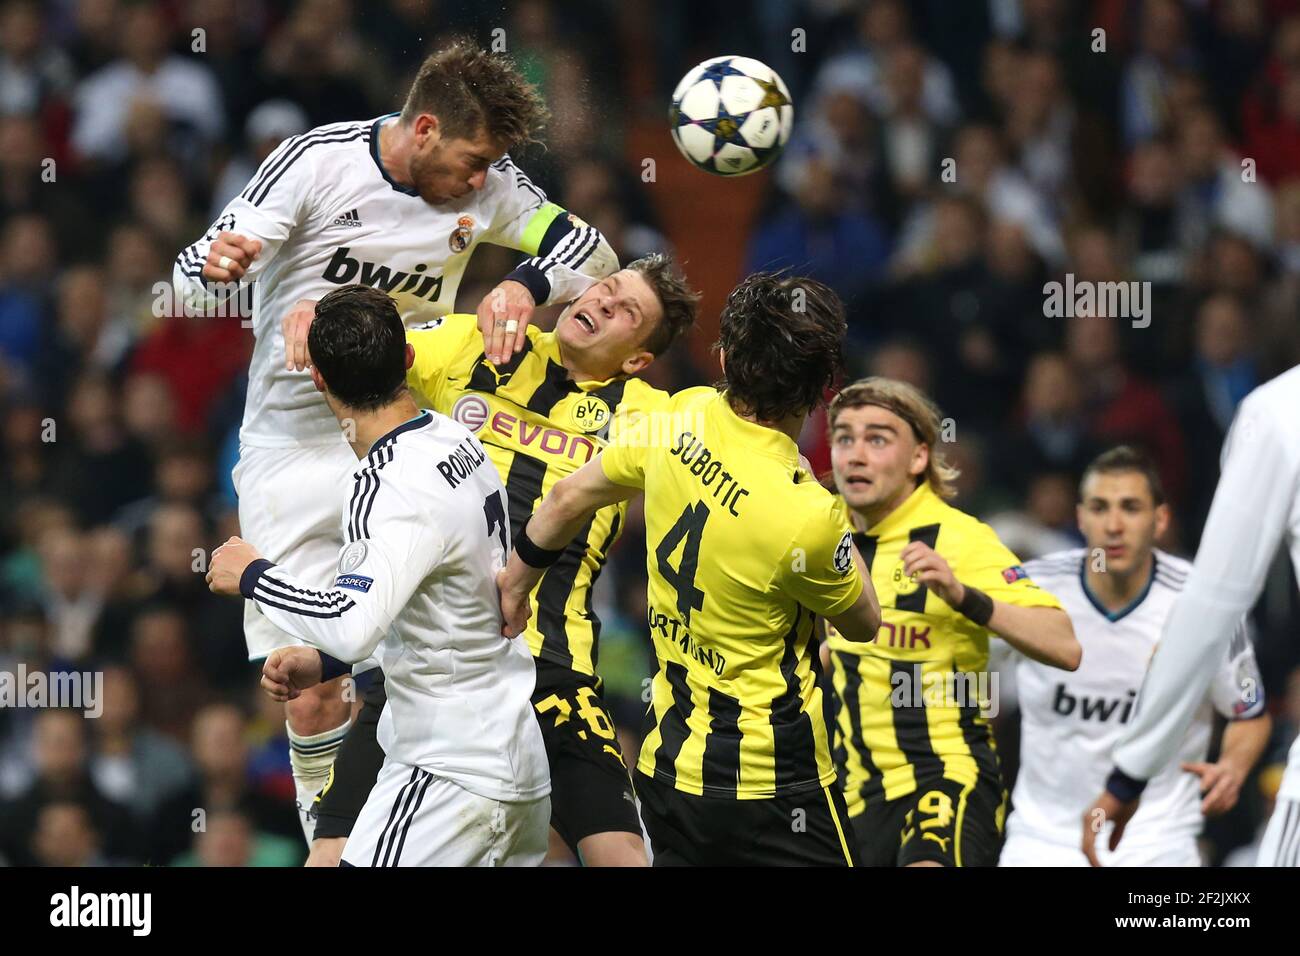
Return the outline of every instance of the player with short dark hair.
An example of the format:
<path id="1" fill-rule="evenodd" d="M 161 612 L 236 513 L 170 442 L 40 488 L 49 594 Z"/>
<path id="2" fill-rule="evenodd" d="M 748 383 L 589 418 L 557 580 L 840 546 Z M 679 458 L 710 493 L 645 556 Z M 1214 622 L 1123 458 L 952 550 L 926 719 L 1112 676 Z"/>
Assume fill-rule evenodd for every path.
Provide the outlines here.
<path id="1" fill-rule="evenodd" d="M 1142 684 L 1141 705 L 1113 749 L 1113 768 L 1100 795 L 1080 818 L 1082 851 L 1094 865 L 1100 862 L 1097 844 L 1100 836 L 1114 852 L 1145 797 L 1144 792 L 1176 756 L 1228 649 L 1237 641 L 1241 623 L 1256 601 L 1281 546 L 1289 550 L 1292 567 L 1300 574 L 1300 434 L 1293 423 L 1300 403 L 1300 367 L 1294 367 L 1253 391 L 1242 401 L 1224 443 L 1221 474 L 1194 563 L 1187 574 L 1185 585 L 1164 624 L 1161 641 Z M 1292 745 L 1275 807 L 1260 845 L 1256 866 L 1300 866 L 1300 740 Z M 1105 825 L 1113 826 L 1106 839 Z"/>
<path id="2" fill-rule="evenodd" d="M 647 421 L 624 432 L 595 460 L 554 486 L 516 538 L 517 548 L 500 580 L 502 607 L 512 634 L 529 619 L 529 597 L 598 510 L 643 492 L 647 539 L 648 619 L 658 661 L 635 782 L 656 865 L 853 864 L 854 858 L 842 797 L 836 789 L 819 681 L 815 619 L 825 614 L 852 640 L 870 641 L 879 622 L 879 610 L 842 512 L 801 460 L 796 441 L 808 415 L 839 370 L 845 326 L 843 307 L 832 290 L 810 279 L 756 273 L 733 291 L 722 314 L 718 355 L 727 381 L 719 388 L 692 388 L 676 394 L 665 407 L 673 426 L 664 430 Z"/>
<path id="3" fill-rule="evenodd" d="M 619 265 L 601 232 L 549 201 L 508 154 L 537 136 L 548 114 L 539 92 L 508 58 L 455 39 L 426 58 L 399 114 L 325 125 L 286 140 L 267 157 L 242 193 L 229 203 L 204 235 L 181 251 L 173 269 L 174 290 L 186 307 L 209 314 L 237 295 L 251 306 L 254 346 L 237 464 L 231 477 L 238 496 L 241 533 L 277 558 L 293 552 L 301 572 L 317 586 L 328 584 L 341 539 L 334 517 L 334 490 L 356 467 L 327 408 L 312 385 L 307 334 L 317 299 L 342 286 L 358 283 L 390 295 L 407 327 L 451 313 L 463 274 L 478 244 L 490 243 L 521 251 L 530 256 L 478 304 L 477 323 L 489 357 L 504 363 L 521 347 L 534 305 L 569 300 Z M 310 812 L 350 721 L 350 705 L 336 681 L 304 692 L 285 708 L 300 819 L 309 843 L 315 826 Z M 245 633 L 250 661 L 295 641 L 246 606 Z"/>
<path id="4" fill-rule="evenodd" d="M 308 339 L 316 362 L 310 374 L 360 463 L 350 481 L 337 488 L 342 545 L 332 587 L 316 588 L 295 572 L 292 552 L 283 563 L 263 559 L 252 545 L 235 536 L 214 552 L 207 580 L 213 592 L 246 597 L 249 605 L 304 644 L 272 650 L 264 664 L 262 686 L 275 699 L 283 702 L 377 654 L 385 672 L 388 698 L 377 732 L 385 757 L 346 846 L 342 866 L 539 865 L 546 853 L 550 782 L 545 750 L 530 700 L 536 670 L 523 643 L 504 640 L 494 580 L 509 547 L 506 493 L 482 446 L 460 423 L 418 407 L 404 380 L 414 358 L 397 307 L 389 295 L 363 286 L 347 286 L 322 298 Z"/>
<path id="5" fill-rule="evenodd" d="M 1136 711 L 1138 691 L 1168 615 L 1187 578 L 1189 563 L 1154 546 L 1171 520 L 1155 466 L 1148 455 L 1133 446 L 1117 446 L 1098 456 L 1084 470 L 1076 516 L 1086 547 L 1053 553 L 1026 563 L 1026 572 L 1060 599 L 1087 651 L 1077 672 L 1066 674 L 998 646 L 999 670 L 1013 670 L 1021 718 L 1019 768 L 1000 866 L 1086 866 L 1088 861 L 1078 846 L 1078 819 L 1092 794 L 1105 782 L 1114 746 Z M 1205 817 L 1230 810 L 1271 733 L 1260 676 L 1249 635 L 1243 621 L 1179 748 L 1179 760 L 1154 779 L 1119 853 L 1101 853 L 1110 866 L 1200 866 L 1198 839 Z M 1228 721 L 1217 760 L 1207 761 L 1217 713 Z"/>

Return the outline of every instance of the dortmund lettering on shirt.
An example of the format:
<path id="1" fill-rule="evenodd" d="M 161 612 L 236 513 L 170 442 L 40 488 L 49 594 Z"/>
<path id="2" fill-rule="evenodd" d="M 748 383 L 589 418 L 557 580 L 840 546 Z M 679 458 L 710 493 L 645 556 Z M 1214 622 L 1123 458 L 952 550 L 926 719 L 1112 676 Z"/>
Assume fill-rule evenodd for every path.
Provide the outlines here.
<path id="1" fill-rule="evenodd" d="M 873 642 L 850 642 L 830 629 L 836 711 L 835 759 L 851 817 L 861 813 L 867 802 L 899 798 L 914 791 L 920 782 L 942 777 L 973 785 L 981 773 L 999 775 L 1000 770 L 988 718 L 988 663 L 990 632 L 966 618 L 904 573 L 900 553 L 913 541 L 922 541 L 946 559 L 957 579 L 988 594 L 992 599 L 1026 607 L 1061 607 L 1057 599 L 1034 583 L 991 528 L 944 501 L 924 482 L 893 512 L 855 540 L 869 570 L 881 606 L 882 624 Z"/>
<path id="2" fill-rule="evenodd" d="M 675 395 L 666 406 L 669 419 L 690 424 L 671 435 L 648 435 L 643 422 L 612 442 L 600 456 L 605 476 L 617 484 L 643 489 L 647 540 L 648 619 L 658 661 L 638 768 L 691 794 L 734 799 L 753 799 L 792 795 L 828 785 L 835 776 L 824 717 L 815 634 L 815 616 L 841 614 L 858 599 L 864 584 L 851 558 L 849 525 L 834 497 L 799 468 L 797 445 L 786 435 L 738 417 L 716 389 L 695 387 Z"/>
<path id="3" fill-rule="evenodd" d="M 428 406 L 460 422 L 475 434 L 501 475 L 506 488 L 511 531 L 516 534 L 554 484 L 594 458 L 609 441 L 669 398 L 667 394 L 637 379 L 613 379 L 602 382 L 573 382 L 563 367 L 554 333 L 528 327 L 525 348 L 499 370 L 487 361 L 475 315 L 456 314 L 407 333 L 416 355 L 407 383 Z M 524 635 L 534 655 L 594 677 L 601 624 L 592 607 L 592 587 L 626 521 L 626 502 L 599 510 L 542 578 L 530 596 L 534 612 Z"/>

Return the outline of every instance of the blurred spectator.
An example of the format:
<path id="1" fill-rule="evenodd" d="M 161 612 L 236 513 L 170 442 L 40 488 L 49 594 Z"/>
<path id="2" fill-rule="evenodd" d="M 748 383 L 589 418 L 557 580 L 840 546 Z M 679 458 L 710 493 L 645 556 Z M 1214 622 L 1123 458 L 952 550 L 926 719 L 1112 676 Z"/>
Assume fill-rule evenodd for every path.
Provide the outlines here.
<path id="1" fill-rule="evenodd" d="M 858 19 L 856 43 L 846 51 L 830 58 L 822 67 L 815 80 L 815 91 L 850 90 L 870 105 L 877 115 L 882 117 L 898 112 L 897 88 L 891 88 L 888 78 L 890 57 L 909 42 L 911 34 L 906 5 L 898 0 L 875 0 L 863 5 Z M 940 125 L 950 125 L 957 120 L 958 108 L 951 73 L 943 63 L 935 58 L 922 55 L 919 61 L 919 105 L 928 119 Z"/>
<path id="2" fill-rule="evenodd" d="M 213 694 L 195 664 L 186 629 L 188 620 L 177 610 L 162 604 L 143 607 L 133 620 L 130 664 L 139 679 L 141 716 L 146 724 L 177 741 L 186 741 L 196 713 L 213 698 Z"/>
<path id="3" fill-rule="evenodd" d="M 226 867 L 289 867 L 297 865 L 302 857 L 299 844 L 291 838 L 256 832 L 248 815 L 236 809 L 222 809 L 210 815 L 204 829 L 198 833 L 193 850 L 182 854 L 172 861 L 173 866 Z"/>
<path id="4" fill-rule="evenodd" d="M 247 660 L 242 636 L 243 608 L 241 602 L 212 594 L 205 581 L 206 561 L 215 539 L 199 511 L 190 503 L 166 502 L 154 508 L 148 524 L 147 552 L 144 575 L 147 580 L 141 607 L 166 606 L 185 622 L 184 638 L 192 663 L 211 684 L 224 688 L 246 678 Z"/>
<path id="5" fill-rule="evenodd" d="M 83 660 L 91 651 L 94 628 L 102 606 L 101 598 L 90 585 L 87 572 L 88 559 L 85 536 L 71 529 L 53 529 L 42 537 L 38 544 L 45 586 L 43 593 L 44 612 L 50 624 L 50 654 L 58 660 L 71 663 Z"/>
<path id="6" fill-rule="evenodd" d="M 1194 63 L 1194 53 L 1187 39 L 1185 15 L 1177 0 L 1144 0 L 1139 9 L 1138 47 L 1125 69 L 1122 84 L 1122 126 L 1125 142 L 1132 146 L 1165 131 L 1169 92 L 1177 69 Z"/>
<path id="7" fill-rule="evenodd" d="M 140 723 L 140 705 L 135 676 L 126 667 L 114 666 L 103 670 L 103 712 L 93 723 L 94 751 L 90 764 L 90 775 L 100 791 L 115 801 L 129 807 L 141 827 L 148 827 L 158 806 L 189 785 L 192 769 L 184 751 L 177 743 Z"/>
<path id="8" fill-rule="evenodd" d="M 36 717 L 33 742 L 34 780 L 26 790 L 11 801 L 0 804 L 0 850 L 14 865 L 36 865 L 40 859 L 57 860 L 65 854 L 80 861 L 93 858 L 98 845 L 108 859 L 140 860 L 140 835 L 128 810 L 102 793 L 89 774 L 85 719 L 80 711 L 44 710 Z M 72 814 L 58 814 L 56 819 L 41 820 L 42 814 L 52 805 L 76 804 L 85 812 L 85 821 L 72 820 Z M 83 833 L 63 832 L 74 826 Z"/>
<path id="9" fill-rule="evenodd" d="M 1184 238 L 1202 243 L 1214 228 L 1222 228 L 1244 237 L 1259 247 L 1268 247 L 1273 239 L 1272 206 L 1269 188 L 1262 182 L 1245 180 L 1241 159 L 1226 143 L 1219 121 L 1212 111 L 1203 108 L 1194 111 L 1179 129 L 1178 155 L 1183 167 L 1181 205 L 1189 234 Z"/>
<path id="10" fill-rule="evenodd" d="M 1031 476 L 1043 472 L 1062 472 L 1076 476 L 1100 450 L 1091 437 L 1083 410 L 1081 385 L 1064 354 L 1044 351 L 1029 362 L 1021 397 L 1023 421 L 1002 438 L 1001 480 L 1022 495 L 1028 495 Z"/>
<path id="11" fill-rule="evenodd" d="M 1084 384 L 1083 407 L 1091 437 L 1103 445 L 1136 444 L 1149 449 L 1159 470 L 1167 498 L 1176 505 L 1183 505 L 1186 482 L 1186 459 L 1182 432 L 1172 411 L 1158 387 L 1132 373 L 1120 353 L 1118 327 L 1123 317 L 1078 315 L 1068 321 L 1066 343 L 1068 355 Z"/>
<path id="12" fill-rule="evenodd" d="M 1183 280 L 1187 270 L 1182 228 L 1177 205 L 1179 184 L 1173 150 L 1167 142 L 1155 140 L 1141 144 L 1129 157 L 1128 201 L 1120 217 L 1120 228 L 1133 262 L 1133 270 L 1138 279 L 1155 283 L 1173 283 Z"/>
<path id="13" fill-rule="evenodd" d="M 160 447 L 173 439 L 177 432 L 177 406 L 169 381 L 161 373 L 136 371 L 126 379 L 122 397 L 122 418 L 127 431 L 131 438 L 150 448 Z"/>
<path id="14" fill-rule="evenodd" d="M 38 214 L 21 214 L 8 219 L 0 233 L 0 369 L 5 369 L 4 378 L 10 380 L 10 387 L 32 384 L 32 369 L 41 340 L 44 311 L 47 307 L 58 258 L 49 222 Z"/>
<path id="15" fill-rule="evenodd" d="M 1017 94 L 1009 99 L 1004 122 L 1006 136 L 1029 183 L 1047 204 L 1060 203 L 1072 177 L 1072 156 L 1075 113 L 1062 82 L 1059 67 L 1055 59 L 1044 53 L 1029 53 L 1017 61 Z"/>
<path id="16" fill-rule="evenodd" d="M 294 102 L 303 109 L 313 127 L 327 123 L 360 119 L 377 112 L 395 109 L 401 105 L 388 93 L 388 100 L 377 111 L 371 108 L 373 100 L 366 95 L 368 85 L 375 79 L 373 66 L 367 63 L 358 35 L 351 25 L 352 9 L 348 0 L 300 0 L 263 49 L 261 67 L 268 93 Z"/>
<path id="17" fill-rule="evenodd" d="M 224 113 L 220 90 L 210 69 L 200 61 L 169 53 L 169 29 L 160 4 L 147 2 L 125 3 L 112 32 L 121 39 L 121 58 L 80 81 L 74 95 L 76 110 L 71 142 L 80 156 L 93 161 L 114 164 L 126 159 L 132 124 L 160 119 L 168 127 L 165 142 L 176 157 L 196 167 L 203 162 L 206 150 L 219 141 L 224 129 Z"/>
<path id="18" fill-rule="evenodd" d="M 159 236 L 141 223 L 127 220 L 109 233 L 105 282 L 109 313 L 114 321 L 123 323 L 130 331 L 134 342 L 155 328 L 168 312 L 159 306 L 159 300 L 170 301 L 170 284 L 158 277 L 164 276 L 170 266 L 166 257 L 162 255 Z"/>
<path id="19" fill-rule="evenodd" d="M 804 162 L 802 181 L 798 183 L 794 204 L 757 230 L 747 256 L 746 271 L 785 270 L 816 279 L 835 289 L 851 308 L 865 285 L 873 280 L 886 263 L 889 249 L 885 231 L 878 222 L 846 207 L 842 196 L 836 187 L 831 168 L 817 158 Z"/>
<path id="20" fill-rule="evenodd" d="M 830 168 L 837 191 L 845 208 L 878 215 L 894 229 L 898 225 L 899 205 L 882 162 L 877 127 L 866 103 L 851 91 L 830 89 L 815 99 L 807 119 L 801 111 L 797 114 L 795 130 L 780 163 L 775 166 L 774 173 L 783 191 L 789 195 L 797 194 L 806 176 L 805 167 L 809 161 L 820 161 Z"/>
<path id="21" fill-rule="evenodd" d="M 162 804 L 150 854 L 158 864 L 170 862 L 194 845 L 202 857 L 204 840 L 196 835 L 217 827 L 213 843 L 206 848 L 207 860 L 236 858 L 251 859 L 253 852 L 236 853 L 237 845 L 249 843 L 248 837 L 239 840 L 236 833 L 223 830 L 222 816 L 232 811 L 242 815 L 257 837 L 278 836 L 290 841 L 297 854 L 287 855 L 283 863 L 297 863 L 305 855 L 301 843 L 301 829 L 292 806 L 251 789 L 247 777 L 247 747 L 245 739 L 245 718 L 238 708 L 228 704 L 215 704 L 202 710 L 194 719 L 191 748 L 199 773 L 197 781 L 189 788 Z"/>
<path id="22" fill-rule="evenodd" d="M 46 42 L 41 19 L 41 5 L 33 0 L 12 0 L 0 7 L 0 115 L 13 114 L 35 116 L 49 108 L 53 99 L 66 96 L 74 80 L 71 60 L 61 49 Z"/>
<path id="23" fill-rule="evenodd" d="M 65 421 L 55 421 L 56 460 L 49 489 L 75 506 L 79 517 L 88 525 L 104 523 L 125 504 L 136 499 L 151 488 L 149 460 L 141 445 L 123 428 L 116 391 L 110 380 L 102 373 L 90 372 L 78 378 L 69 395 Z"/>
<path id="24" fill-rule="evenodd" d="M 33 865 L 43 867 L 97 867 L 111 864 L 102 856 L 100 849 L 103 839 L 92 821 L 90 812 L 84 804 L 73 801 L 48 802 L 39 809 L 30 844 Z"/>
<path id="25" fill-rule="evenodd" d="M 37 118 L 27 115 L 5 115 L 0 109 L 0 224 L 23 213 L 39 214 L 51 224 L 65 250 L 79 258 L 91 257 L 96 251 L 92 231 L 84 229 L 89 213 L 79 194 L 68 163 L 60 167 L 52 144 L 45 135 Z M 66 188 L 57 188 L 61 167 Z"/>
<path id="26" fill-rule="evenodd" d="M 246 368 L 252 353 L 253 336 L 238 316 L 214 317 L 181 314 L 168 316 L 141 342 L 131 361 L 133 378 L 144 374 L 165 382 L 175 409 L 174 425 L 189 435 L 201 433 L 206 427 L 214 405 L 236 377 Z"/>
<path id="27" fill-rule="evenodd" d="M 1172 394 L 1182 433 L 1186 438 L 1188 460 L 1201 463 L 1190 471 L 1186 512 L 1193 527 L 1199 527 L 1207 515 L 1219 475 L 1218 461 L 1223 442 L 1239 403 L 1259 382 L 1248 317 L 1241 301 L 1225 292 L 1207 298 L 1197 311 L 1195 350 L 1191 366 L 1176 385 Z"/>

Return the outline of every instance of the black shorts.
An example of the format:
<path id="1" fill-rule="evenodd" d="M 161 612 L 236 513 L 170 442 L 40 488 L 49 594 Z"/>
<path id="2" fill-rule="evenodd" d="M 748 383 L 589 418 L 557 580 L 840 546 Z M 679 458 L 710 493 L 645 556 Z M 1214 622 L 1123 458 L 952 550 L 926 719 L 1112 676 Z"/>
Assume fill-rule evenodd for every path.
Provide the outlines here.
<path id="1" fill-rule="evenodd" d="M 1006 794 L 1000 780 L 982 773 L 974 786 L 946 778 L 918 781 L 916 791 L 890 801 L 869 802 L 863 811 L 851 819 L 861 861 L 864 866 L 905 866 L 926 860 L 946 866 L 995 866 L 1001 851 Z"/>
<path id="2" fill-rule="evenodd" d="M 840 867 L 857 865 L 844 798 L 835 784 L 792 796 L 747 800 L 697 796 L 683 792 L 663 781 L 637 771 L 635 781 L 655 866 L 817 866 Z"/>
<path id="3" fill-rule="evenodd" d="M 316 825 L 314 839 L 348 837 L 376 780 L 385 757 L 376 737 L 377 723 L 387 699 L 383 674 L 377 669 L 370 672 L 371 680 L 362 692 L 362 708 L 340 746 L 325 787 L 315 801 Z"/>
<path id="4" fill-rule="evenodd" d="M 549 761 L 552 784 L 551 803 L 551 825 L 576 856 L 578 842 L 590 835 L 607 832 L 642 833 L 633 791 L 616 733 L 614 720 L 600 693 L 600 680 L 538 657 L 536 661 L 537 679 L 533 700 Z"/>

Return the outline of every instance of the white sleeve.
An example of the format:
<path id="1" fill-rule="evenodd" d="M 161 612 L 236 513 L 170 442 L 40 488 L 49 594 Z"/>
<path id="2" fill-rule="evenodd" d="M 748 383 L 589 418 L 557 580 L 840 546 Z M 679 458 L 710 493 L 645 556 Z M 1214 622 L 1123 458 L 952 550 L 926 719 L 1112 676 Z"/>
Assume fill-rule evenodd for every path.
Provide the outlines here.
<path id="1" fill-rule="evenodd" d="M 1229 720 L 1242 720 L 1256 718 L 1265 712 L 1266 706 L 1263 684 L 1250 635 L 1248 619 L 1244 617 L 1233 636 L 1228 651 L 1211 685 L 1210 693 L 1213 704 L 1218 713 Z"/>
<path id="2" fill-rule="evenodd" d="M 1173 759 L 1182 736 L 1202 701 L 1235 632 L 1257 598 L 1280 543 L 1296 498 L 1299 465 L 1275 408 L 1263 407 L 1250 396 L 1243 402 L 1225 442 L 1222 472 L 1193 567 L 1167 622 L 1140 692 L 1138 712 L 1114 750 L 1116 767 L 1128 776 L 1148 781 Z"/>
<path id="3" fill-rule="evenodd" d="M 584 292 L 592 283 L 619 270 L 619 261 L 611 245 L 599 230 L 554 203 L 506 156 L 497 165 L 497 191 L 494 220 L 484 240 L 531 255 L 510 275 L 530 288 L 538 305 L 569 301 Z"/>
<path id="4" fill-rule="evenodd" d="M 173 287 L 181 302 L 194 311 L 208 312 L 235 290 L 203 279 L 202 270 L 212 245 L 222 231 L 234 232 L 261 242 L 261 249 L 242 281 L 253 280 L 273 261 L 281 245 L 297 225 L 305 221 L 310 212 L 313 193 L 317 187 L 313 171 L 313 154 L 303 136 L 287 139 L 267 157 L 243 191 L 228 204 L 203 236 L 183 249 L 176 258 L 173 271 Z"/>
<path id="5" fill-rule="evenodd" d="M 347 663 L 357 663 L 370 657 L 419 586 L 440 561 L 444 547 L 428 518 L 405 506 L 390 493 L 388 501 L 376 508 L 372 497 L 361 529 L 363 536 L 341 548 L 339 571 L 332 588 L 325 590 L 311 589 L 286 568 L 261 559 L 248 566 L 239 588 L 274 625 L 329 655 Z M 363 493 L 358 513 L 364 509 L 366 497 Z M 380 487 L 374 498 L 388 489 Z"/>

